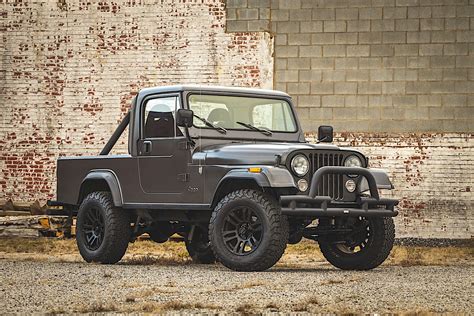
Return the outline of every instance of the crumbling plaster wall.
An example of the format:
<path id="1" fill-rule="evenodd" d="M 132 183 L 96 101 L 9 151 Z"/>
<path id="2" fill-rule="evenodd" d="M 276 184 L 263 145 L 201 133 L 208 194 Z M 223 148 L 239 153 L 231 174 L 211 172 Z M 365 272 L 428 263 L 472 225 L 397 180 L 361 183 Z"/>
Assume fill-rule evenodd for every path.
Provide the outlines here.
<path id="1" fill-rule="evenodd" d="M 129 107 L 130 101 L 139 89 L 150 86 L 189 83 L 263 87 L 271 88 L 273 79 L 272 40 L 268 33 L 248 32 L 225 33 L 225 4 L 218 0 L 192 1 L 66 1 L 0 1 L 0 50 L 1 54 L 0 75 L 0 200 L 10 199 L 21 201 L 53 199 L 55 195 L 55 160 L 60 155 L 93 155 L 99 152 Z M 124 134 L 115 152 L 126 152 Z"/>

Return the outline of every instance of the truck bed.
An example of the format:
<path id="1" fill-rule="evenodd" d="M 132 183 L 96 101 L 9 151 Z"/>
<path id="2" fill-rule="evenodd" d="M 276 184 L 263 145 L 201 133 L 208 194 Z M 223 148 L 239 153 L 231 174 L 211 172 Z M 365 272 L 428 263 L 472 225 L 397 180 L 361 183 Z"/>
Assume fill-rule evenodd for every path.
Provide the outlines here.
<path id="1" fill-rule="evenodd" d="M 133 187 L 133 189 L 122 188 L 123 198 L 124 201 L 138 201 L 141 197 L 138 193 L 136 188 L 140 187 L 138 175 L 138 163 L 136 158 L 129 155 L 109 155 L 105 156 L 93 156 L 71 157 L 62 157 L 58 159 L 57 166 L 57 201 L 61 203 L 75 205 L 78 201 L 81 184 L 83 180 L 90 171 L 95 170 L 108 170 L 115 174 L 118 179 L 121 186 Z"/>

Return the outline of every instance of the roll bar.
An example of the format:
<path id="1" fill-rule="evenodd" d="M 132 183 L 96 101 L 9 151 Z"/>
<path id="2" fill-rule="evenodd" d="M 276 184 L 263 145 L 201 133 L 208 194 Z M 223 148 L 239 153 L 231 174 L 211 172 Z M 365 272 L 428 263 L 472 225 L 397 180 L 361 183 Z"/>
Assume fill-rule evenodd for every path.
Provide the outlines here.
<path id="1" fill-rule="evenodd" d="M 105 145 L 101 152 L 100 151 L 100 155 L 108 155 L 113 147 L 124 131 L 128 125 L 130 121 L 130 110 L 123 119 L 112 135 L 109 140 Z"/>

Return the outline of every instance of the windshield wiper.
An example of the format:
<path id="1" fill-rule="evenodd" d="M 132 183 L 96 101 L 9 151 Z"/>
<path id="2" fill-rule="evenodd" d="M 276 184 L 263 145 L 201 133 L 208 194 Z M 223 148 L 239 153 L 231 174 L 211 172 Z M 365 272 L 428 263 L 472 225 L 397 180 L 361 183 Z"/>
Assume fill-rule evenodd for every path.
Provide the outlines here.
<path id="1" fill-rule="evenodd" d="M 249 129 L 256 131 L 258 131 L 265 135 L 270 136 L 272 135 L 272 132 L 269 130 L 265 128 L 261 128 L 251 125 L 251 124 L 238 121 L 236 123 L 243 126 L 248 128 Z"/>
<path id="2" fill-rule="evenodd" d="M 221 133 L 226 134 L 227 132 L 227 130 L 225 128 L 215 125 L 206 119 L 195 114 L 192 115 L 204 123 L 205 125 L 214 129 Z"/>

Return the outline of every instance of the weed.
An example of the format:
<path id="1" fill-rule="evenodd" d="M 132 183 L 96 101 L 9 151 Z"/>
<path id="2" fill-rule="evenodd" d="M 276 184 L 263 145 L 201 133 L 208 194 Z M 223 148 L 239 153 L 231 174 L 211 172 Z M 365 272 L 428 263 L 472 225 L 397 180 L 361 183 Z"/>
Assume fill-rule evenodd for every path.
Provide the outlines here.
<path id="1" fill-rule="evenodd" d="M 321 282 L 320 285 L 326 285 L 341 284 L 345 283 L 356 282 L 360 280 L 360 278 L 352 278 L 348 279 L 331 279 Z"/>
<path id="2" fill-rule="evenodd" d="M 184 259 L 171 256 L 150 255 L 136 255 L 129 257 L 124 260 L 124 264 L 129 265 L 179 265 L 186 264 L 190 262 L 188 258 Z"/>
<path id="3" fill-rule="evenodd" d="M 249 303 L 245 303 L 240 305 L 235 309 L 235 311 L 244 315 L 250 315 L 254 314 L 254 310 L 255 306 Z"/>
<path id="4" fill-rule="evenodd" d="M 161 310 L 164 311 L 175 311 L 186 310 L 205 309 L 217 309 L 217 307 L 213 305 L 209 304 L 197 303 L 192 303 L 176 301 L 168 301 L 168 302 L 161 304 Z"/>
<path id="5" fill-rule="evenodd" d="M 340 284 L 344 283 L 344 280 L 339 280 L 329 279 L 329 280 L 322 282 L 321 281 L 321 285 L 327 285 L 336 284 Z"/>
<path id="6" fill-rule="evenodd" d="M 126 297 L 125 302 L 130 303 L 136 302 L 136 298 L 132 297 Z"/>
<path id="7" fill-rule="evenodd" d="M 265 307 L 267 309 L 275 310 L 277 311 L 279 310 L 279 306 L 276 304 L 272 302 L 268 303 Z"/>
<path id="8" fill-rule="evenodd" d="M 260 280 L 253 280 L 255 281 L 250 281 L 242 284 L 240 287 L 242 289 L 256 287 L 265 285 L 265 282 L 264 282 Z"/>
<path id="9" fill-rule="evenodd" d="M 304 303 L 298 303 L 293 306 L 293 311 L 299 312 L 308 311 L 308 305 L 307 305 Z"/>
<path id="10" fill-rule="evenodd" d="M 81 313 L 100 313 L 117 311 L 119 309 L 115 305 L 110 303 L 106 304 L 105 304 L 101 302 L 93 302 L 92 304 L 88 305 L 84 305 L 76 306 L 76 308 L 74 308 L 74 312 Z"/>
<path id="11" fill-rule="evenodd" d="M 319 299 L 317 297 L 311 296 L 302 301 L 298 303 L 293 306 L 293 311 L 299 312 L 308 311 L 309 311 L 309 307 L 312 305 L 320 305 Z"/>
<path id="12" fill-rule="evenodd" d="M 320 302 L 318 298 L 316 297 L 309 297 L 306 301 L 307 304 L 314 305 L 320 305 Z"/>
<path id="13" fill-rule="evenodd" d="M 161 305 L 155 302 L 144 302 L 139 305 L 139 310 L 143 312 L 151 313 L 156 312 L 160 312 L 161 310 Z M 136 309 L 133 310 L 136 311 Z"/>
<path id="14" fill-rule="evenodd" d="M 47 313 L 47 314 L 52 315 L 65 314 L 67 313 L 65 309 L 61 307 L 56 307 L 54 308 Z"/>

